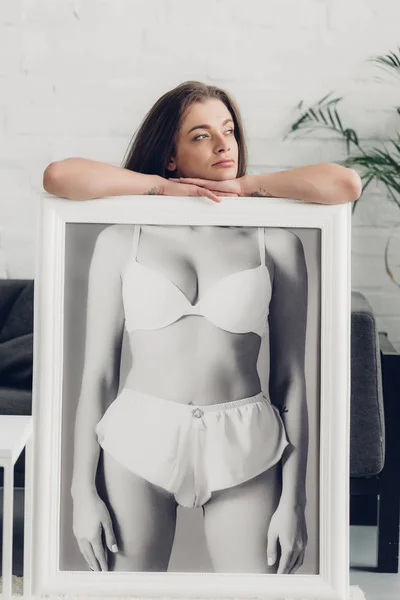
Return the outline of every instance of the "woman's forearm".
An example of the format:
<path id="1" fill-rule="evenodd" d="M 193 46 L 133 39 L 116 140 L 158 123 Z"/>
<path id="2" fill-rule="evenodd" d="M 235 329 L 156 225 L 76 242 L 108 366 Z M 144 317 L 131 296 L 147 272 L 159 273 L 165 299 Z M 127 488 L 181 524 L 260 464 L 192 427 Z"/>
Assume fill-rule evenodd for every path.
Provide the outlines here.
<path id="1" fill-rule="evenodd" d="M 282 460 L 282 493 L 281 497 L 282 501 L 291 505 L 303 507 L 306 503 L 306 483 L 309 433 L 308 430 L 308 413 L 306 399 L 305 382 L 299 383 L 290 384 L 284 397 L 282 412 L 282 418 L 290 444 L 284 454 Z"/>
<path id="2" fill-rule="evenodd" d="M 111 397 L 111 392 L 105 393 L 105 386 L 100 383 L 90 386 L 82 386 L 82 389 L 79 400 L 76 415 L 74 439 L 74 455 L 72 481 L 71 490 L 72 496 L 82 491 L 96 490 L 96 474 L 100 452 L 100 448 L 95 431 L 95 427 L 104 414 L 107 398 Z"/>
<path id="3" fill-rule="evenodd" d="M 92 408 L 90 410 L 87 401 L 80 402 L 77 409 L 75 428 L 74 461 L 71 490 L 72 496 L 82 491 L 96 490 L 95 482 L 100 450 L 95 433 L 95 426 L 100 419 L 100 410 L 96 415 Z"/>
<path id="4" fill-rule="evenodd" d="M 362 189 L 361 179 L 356 171 L 333 163 L 319 163 L 289 170 L 257 175 L 246 175 L 242 178 L 243 190 L 242 196 L 274 197 L 295 199 L 313 203 L 326 204 L 335 204 L 355 201 L 360 197 Z"/>
<path id="5" fill-rule="evenodd" d="M 69 158 L 64 160 L 51 163 L 45 170 L 43 178 L 43 187 L 48 193 L 73 200 L 85 200 L 110 196 L 129 195 L 162 194 L 163 178 L 157 175 L 149 175 L 135 172 L 119 167 L 105 163 L 81 158 Z"/>

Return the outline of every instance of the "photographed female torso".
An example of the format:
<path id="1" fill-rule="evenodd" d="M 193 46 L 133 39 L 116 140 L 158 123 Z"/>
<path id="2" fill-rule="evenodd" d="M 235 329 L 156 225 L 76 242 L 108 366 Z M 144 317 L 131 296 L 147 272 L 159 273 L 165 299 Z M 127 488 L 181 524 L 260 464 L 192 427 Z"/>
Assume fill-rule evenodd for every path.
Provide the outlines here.
<path id="1" fill-rule="evenodd" d="M 126 387 L 185 404 L 216 404 L 256 395 L 261 388 L 256 366 L 262 338 L 268 326 L 268 309 L 272 291 L 272 264 L 265 252 L 264 229 L 255 227 L 162 226 L 138 225 L 130 228 L 130 244 L 126 239 L 127 257 L 121 276 L 125 320 L 132 356 L 132 366 L 127 376 Z"/>

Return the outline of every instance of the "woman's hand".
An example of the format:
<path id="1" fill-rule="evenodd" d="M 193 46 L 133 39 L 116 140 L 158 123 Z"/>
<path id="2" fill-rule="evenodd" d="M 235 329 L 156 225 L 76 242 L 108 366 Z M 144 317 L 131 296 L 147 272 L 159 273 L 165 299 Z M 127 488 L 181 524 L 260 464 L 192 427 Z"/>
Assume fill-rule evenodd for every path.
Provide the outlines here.
<path id="1" fill-rule="evenodd" d="M 114 553 L 118 551 L 116 540 L 113 529 L 110 514 L 105 504 L 98 495 L 96 491 L 73 496 L 73 531 L 78 543 L 81 552 L 92 571 L 108 571 L 107 552 L 102 540 L 102 533 L 104 532 L 105 543 L 109 550 Z"/>
<path id="2" fill-rule="evenodd" d="M 201 196 L 205 196 L 217 202 L 221 202 L 221 196 L 240 196 L 239 187 L 241 186 L 236 183 L 240 180 L 232 180 L 220 182 L 202 179 L 180 178 L 171 178 L 167 180 L 169 184 L 165 185 L 163 193 L 165 195 L 185 195 L 189 196 L 194 195 Z M 219 184 L 232 184 L 230 185 L 217 185 Z M 170 189 L 175 193 L 170 193 Z"/>
<path id="3" fill-rule="evenodd" d="M 194 178 L 171 178 L 170 181 L 176 182 L 180 182 L 183 184 L 190 184 L 213 192 L 219 195 L 230 196 L 239 196 L 244 195 L 243 177 L 230 180 L 218 181 Z"/>
<path id="4" fill-rule="evenodd" d="M 303 563 L 306 545 L 308 540 L 305 513 L 305 509 L 301 507 L 286 506 L 284 503 L 280 503 L 270 522 L 268 534 L 268 545 L 267 550 L 268 564 L 272 565 L 276 563 L 278 554 L 278 538 L 281 551 L 281 554 L 277 573 L 282 574 L 295 573 Z"/>
<path id="5" fill-rule="evenodd" d="M 221 199 L 213 192 L 204 188 L 195 185 L 180 183 L 171 179 L 167 179 L 163 184 L 162 189 L 162 195 L 171 196 L 195 196 L 206 197 L 216 202 L 221 202 Z"/>
<path id="6" fill-rule="evenodd" d="M 162 195 L 175 196 L 195 196 L 206 197 L 216 202 L 222 202 L 222 196 L 238 196 L 238 194 L 232 191 L 215 191 L 204 186 L 201 186 L 192 182 L 197 181 L 201 181 L 208 182 L 205 180 L 190 180 L 170 178 L 165 180 L 162 187 Z"/>

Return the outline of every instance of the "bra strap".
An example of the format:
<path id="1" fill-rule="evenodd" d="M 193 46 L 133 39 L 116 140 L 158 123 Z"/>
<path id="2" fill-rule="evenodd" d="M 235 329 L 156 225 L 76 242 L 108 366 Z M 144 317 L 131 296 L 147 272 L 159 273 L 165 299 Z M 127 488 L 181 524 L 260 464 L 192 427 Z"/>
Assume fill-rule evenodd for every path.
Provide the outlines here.
<path id="1" fill-rule="evenodd" d="M 134 225 L 134 230 L 132 246 L 132 257 L 133 257 L 135 261 L 137 257 L 138 246 L 140 234 L 140 227 L 139 223 Z"/>
<path id="2" fill-rule="evenodd" d="M 261 265 L 265 266 L 266 263 L 265 258 L 265 229 L 259 226 L 258 231 L 259 247 L 260 253 L 260 257 Z"/>

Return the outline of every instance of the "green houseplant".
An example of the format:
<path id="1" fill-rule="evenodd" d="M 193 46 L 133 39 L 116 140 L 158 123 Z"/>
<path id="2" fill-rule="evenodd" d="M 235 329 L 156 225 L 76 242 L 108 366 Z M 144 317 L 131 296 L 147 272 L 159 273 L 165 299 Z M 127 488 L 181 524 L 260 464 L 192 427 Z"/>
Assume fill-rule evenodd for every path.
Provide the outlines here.
<path id="1" fill-rule="evenodd" d="M 344 126 L 338 112 L 337 106 L 343 97 L 332 97 L 332 91 L 314 105 L 304 110 L 302 100 L 295 109 L 300 110 L 300 116 L 291 126 L 285 138 L 299 132 L 307 133 L 321 128 L 333 132 L 344 139 L 346 145 L 347 159 L 334 161 L 348 167 L 357 168 L 363 182 L 363 192 L 359 199 L 352 205 L 354 210 L 371 181 L 381 182 L 385 186 L 388 193 L 388 199 L 393 201 L 400 209 L 400 134 L 396 132 L 396 136 L 388 139 L 382 143 L 382 147 L 364 147 L 361 143 L 358 135 L 354 129 Z M 397 53 L 391 51 L 383 56 L 377 56 L 369 59 L 370 62 L 376 63 L 382 68 L 400 78 L 400 46 L 398 46 Z M 388 263 L 388 251 L 390 240 L 389 236 L 385 250 L 385 262 L 386 270 L 391 279 L 400 287 L 400 283 L 396 281 Z M 400 105 L 393 108 L 400 117 Z"/>

